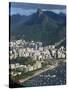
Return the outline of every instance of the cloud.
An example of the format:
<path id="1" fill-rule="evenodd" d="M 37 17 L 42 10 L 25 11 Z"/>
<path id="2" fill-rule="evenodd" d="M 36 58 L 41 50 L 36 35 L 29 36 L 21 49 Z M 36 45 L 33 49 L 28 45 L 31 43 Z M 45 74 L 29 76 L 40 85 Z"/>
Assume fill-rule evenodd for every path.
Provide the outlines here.
<path id="1" fill-rule="evenodd" d="M 63 5 L 58 5 L 46 4 L 39 4 L 27 3 L 20 3 L 12 2 L 10 3 L 11 7 L 17 8 L 30 9 L 34 9 L 39 8 L 44 9 L 42 8 L 47 9 L 65 9 L 67 7 Z"/>
<path id="2" fill-rule="evenodd" d="M 48 10 L 52 11 L 56 13 L 61 13 L 59 12 L 66 13 L 66 6 L 62 5 L 56 5 L 42 4 L 37 4 L 23 3 L 18 3 L 14 2 L 16 3 L 12 2 L 10 4 L 10 13 L 11 15 L 14 14 L 27 15 L 29 15 L 35 12 L 37 12 L 35 11 L 39 8 L 45 11 Z"/>
<path id="3" fill-rule="evenodd" d="M 11 16 L 13 14 L 14 14 L 27 15 L 27 16 L 37 11 L 35 10 L 37 9 L 30 9 L 26 10 L 28 9 L 25 9 L 21 8 L 23 9 L 19 8 L 11 8 L 10 11 Z"/>

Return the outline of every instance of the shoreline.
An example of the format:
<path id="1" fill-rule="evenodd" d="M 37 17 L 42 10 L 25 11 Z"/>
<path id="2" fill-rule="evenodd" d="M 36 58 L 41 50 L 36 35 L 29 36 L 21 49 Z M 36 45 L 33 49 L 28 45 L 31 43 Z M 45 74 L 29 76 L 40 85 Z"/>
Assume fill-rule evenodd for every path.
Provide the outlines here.
<path id="1" fill-rule="evenodd" d="M 47 68 L 37 71 L 36 73 L 31 76 L 30 76 L 25 79 L 19 80 L 19 82 L 20 84 L 36 76 L 42 73 L 55 68 L 58 66 L 58 63 L 54 64 L 56 65 L 51 65 Z"/>

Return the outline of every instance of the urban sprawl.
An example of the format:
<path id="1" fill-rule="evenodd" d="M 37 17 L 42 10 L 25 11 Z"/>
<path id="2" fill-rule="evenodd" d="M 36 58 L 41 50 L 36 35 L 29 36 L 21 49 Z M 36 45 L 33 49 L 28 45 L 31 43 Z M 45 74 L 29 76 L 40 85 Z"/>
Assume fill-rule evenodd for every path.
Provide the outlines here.
<path id="1" fill-rule="evenodd" d="M 36 62 L 32 65 L 28 64 L 28 65 L 21 64 L 16 62 L 17 63 L 10 63 L 11 70 L 11 74 L 13 76 L 21 75 L 22 72 L 20 72 L 25 70 L 25 72 L 33 71 L 38 69 L 42 68 L 42 62 L 46 62 L 44 61 L 46 60 L 50 59 L 48 60 L 59 59 L 65 59 L 66 57 L 66 48 L 65 50 L 64 46 L 60 46 L 59 48 L 56 48 L 55 45 L 53 45 L 43 46 L 43 43 L 41 42 L 30 41 L 20 40 L 14 40 L 16 41 L 12 41 L 8 44 L 11 44 L 9 45 L 10 49 L 9 53 L 10 55 L 10 61 L 19 57 L 24 58 L 22 57 L 28 58 L 29 57 Z M 17 72 L 13 72 L 12 70 L 18 69 L 17 68 L 21 70 L 22 71 Z"/>

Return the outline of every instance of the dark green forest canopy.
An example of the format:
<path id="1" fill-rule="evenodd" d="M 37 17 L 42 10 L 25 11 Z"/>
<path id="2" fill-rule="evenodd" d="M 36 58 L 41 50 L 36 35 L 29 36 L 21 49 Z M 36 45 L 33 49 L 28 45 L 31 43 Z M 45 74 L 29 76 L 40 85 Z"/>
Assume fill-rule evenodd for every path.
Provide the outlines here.
<path id="1" fill-rule="evenodd" d="M 66 16 L 64 15 L 65 16 L 59 15 L 58 15 L 50 11 L 51 12 L 47 11 L 45 13 L 44 11 L 42 15 L 41 13 L 40 17 L 38 13 L 35 13 L 31 15 L 28 17 L 30 19 L 26 19 L 24 23 L 22 18 L 22 21 L 20 21 L 16 24 L 13 24 L 12 22 L 13 20 L 11 16 L 10 19 L 10 38 L 12 38 L 14 36 L 15 39 L 24 39 L 28 41 L 28 40 L 41 41 L 45 43 L 47 44 L 45 45 L 51 44 L 55 44 L 53 43 L 57 42 L 62 39 L 66 37 Z"/>

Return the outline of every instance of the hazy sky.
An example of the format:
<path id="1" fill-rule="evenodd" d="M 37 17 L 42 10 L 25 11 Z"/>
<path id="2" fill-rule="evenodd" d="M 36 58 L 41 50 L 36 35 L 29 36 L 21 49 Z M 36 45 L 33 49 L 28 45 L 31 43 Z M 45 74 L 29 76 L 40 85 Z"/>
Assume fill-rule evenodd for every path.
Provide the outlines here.
<path id="1" fill-rule="evenodd" d="M 37 4 L 23 3 L 18 3 L 14 2 L 16 3 L 13 2 L 11 3 L 10 4 L 10 13 L 11 15 L 16 14 L 25 15 L 29 15 L 37 11 L 38 8 L 42 9 L 44 11 L 48 11 L 46 10 L 53 11 L 56 13 L 61 13 L 59 12 L 66 13 L 66 7 L 63 5 L 56 5 L 42 4 Z"/>

